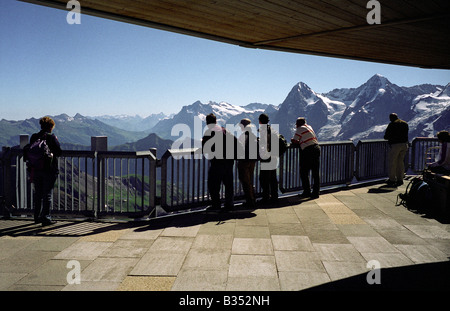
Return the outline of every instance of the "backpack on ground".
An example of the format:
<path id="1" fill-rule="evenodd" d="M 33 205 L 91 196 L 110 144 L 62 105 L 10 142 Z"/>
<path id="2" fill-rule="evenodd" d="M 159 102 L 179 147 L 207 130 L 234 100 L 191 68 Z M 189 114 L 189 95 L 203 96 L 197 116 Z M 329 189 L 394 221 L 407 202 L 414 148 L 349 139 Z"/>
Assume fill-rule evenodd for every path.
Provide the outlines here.
<path id="1" fill-rule="evenodd" d="M 410 210 L 422 212 L 426 210 L 426 209 L 430 204 L 432 197 L 431 189 L 429 185 L 424 181 L 422 176 L 420 176 L 412 179 L 407 186 L 405 193 L 399 194 L 397 198 L 397 202 L 396 206 L 402 205 Z M 400 203 L 398 202 L 400 198 Z"/>
<path id="2" fill-rule="evenodd" d="M 24 156 L 26 161 L 29 168 L 37 170 L 42 170 L 50 167 L 51 162 L 53 158 L 53 154 L 51 152 L 46 140 L 46 135 L 43 135 L 33 142 L 29 144 L 24 147 Z"/>

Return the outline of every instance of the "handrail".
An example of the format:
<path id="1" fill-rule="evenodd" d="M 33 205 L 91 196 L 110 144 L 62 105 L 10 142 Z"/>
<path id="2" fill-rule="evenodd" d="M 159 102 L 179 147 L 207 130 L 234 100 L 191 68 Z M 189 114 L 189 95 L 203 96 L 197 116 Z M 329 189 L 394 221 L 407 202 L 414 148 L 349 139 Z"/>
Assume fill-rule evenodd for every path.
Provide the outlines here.
<path id="1" fill-rule="evenodd" d="M 353 156 L 355 148 L 352 141 L 330 141 L 328 142 L 320 142 L 321 152 L 320 165 L 321 186 L 329 186 L 333 185 L 346 184 L 350 183 L 353 178 Z M 301 190 L 302 188 L 299 170 L 300 170 L 300 148 L 296 145 L 290 145 L 285 154 L 280 158 L 279 179 L 281 193 Z"/>
<path id="2" fill-rule="evenodd" d="M 154 151 L 100 151 L 64 150 L 59 158 L 59 172 L 55 185 L 53 198 L 52 213 L 77 214 L 94 217 L 113 214 L 128 215 L 145 215 L 154 213 L 156 207 L 157 161 Z M 11 148 L 2 153 L 2 161 L 3 171 L 8 173 L 1 178 L 5 195 L 4 202 L 5 208 L 14 206 L 15 211 L 31 212 L 33 204 L 33 189 L 27 177 L 27 167 L 23 160 L 23 149 Z M 11 174 L 12 169 L 16 170 L 15 174 Z M 119 166 L 115 166 L 119 160 Z"/>
<path id="3" fill-rule="evenodd" d="M 356 152 L 355 157 L 356 161 L 355 166 L 355 176 L 358 181 L 365 180 L 381 178 L 388 176 L 388 144 L 387 140 L 362 140 L 357 143 L 356 148 Z"/>
<path id="4" fill-rule="evenodd" d="M 159 217 L 159 211 L 166 213 L 203 208 L 209 204 L 209 196 L 207 184 L 209 161 L 201 153 L 201 148 L 168 149 L 160 159 L 156 159 L 156 151 L 95 151 L 63 150 L 59 165 L 59 176 L 55 186 L 52 213 L 71 214 L 80 214 L 91 217 L 97 217 L 113 215 L 125 215 L 131 217 Z M 356 145 L 351 141 L 339 141 L 321 142 L 321 186 L 347 185 L 355 180 L 364 181 L 387 177 L 387 155 L 388 145 L 386 140 L 361 140 Z M 10 212 L 13 206 L 16 212 L 32 213 L 33 190 L 27 178 L 26 167 L 22 155 L 22 149 L 5 147 L 1 151 L 1 173 L 0 180 L 1 212 Z M 290 145 L 288 149 L 279 161 L 278 173 L 279 187 L 282 194 L 301 190 L 299 148 Z M 438 146 L 437 138 L 414 138 L 410 150 L 405 158 L 405 162 L 415 173 L 423 170 L 423 158 L 427 148 Z M 243 192 L 238 178 L 237 165 L 234 165 L 234 189 L 236 200 L 243 199 Z M 259 173 L 260 167 L 257 161 L 254 179 L 256 195 L 260 197 Z"/>
<path id="5" fill-rule="evenodd" d="M 97 174 L 98 178 L 97 187 L 98 194 L 97 213 L 104 214 L 112 213 L 144 215 L 154 213 L 156 206 L 156 173 L 157 161 L 155 152 L 149 151 L 99 151 L 97 154 Z"/>
<path id="6" fill-rule="evenodd" d="M 426 157 L 426 150 L 431 147 L 436 147 L 439 145 L 439 141 L 436 137 L 432 138 L 424 137 L 417 137 L 412 140 L 411 146 L 413 151 L 411 155 L 411 166 L 414 172 L 418 173 L 423 171 L 425 167 Z M 419 151 L 423 151 L 420 154 Z"/>

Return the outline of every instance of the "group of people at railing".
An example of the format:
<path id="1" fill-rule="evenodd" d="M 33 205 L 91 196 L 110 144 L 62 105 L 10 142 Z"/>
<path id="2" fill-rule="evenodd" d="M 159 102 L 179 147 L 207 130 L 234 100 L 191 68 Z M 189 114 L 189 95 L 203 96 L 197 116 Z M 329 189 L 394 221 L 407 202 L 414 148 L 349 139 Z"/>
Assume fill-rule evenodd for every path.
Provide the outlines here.
<path id="1" fill-rule="evenodd" d="M 240 121 L 242 134 L 237 138 L 223 127 L 218 125 L 215 114 L 211 113 L 206 118 L 207 129 L 202 139 L 202 152 L 210 161 L 210 166 L 208 172 L 208 189 L 212 204 L 209 210 L 216 211 L 230 210 L 234 208 L 233 171 L 235 160 L 237 160 L 239 178 L 244 192 L 245 200 L 244 205 L 249 208 L 254 208 L 256 204 L 255 192 L 253 182 L 255 165 L 258 160 L 261 164 L 259 179 L 262 191 L 262 198 L 258 203 L 264 204 L 269 203 L 275 203 L 278 199 L 277 163 L 280 156 L 280 143 L 283 144 L 284 136 L 280 141 L 280 134 L 269 123 L 269 116 L 264 113 L 259 116 L 259 138 L 252 131 L 251 120 L 245 118 Z M 298 118 L 296 122 L 296 131 L 290 142 L 296 145 L 301 149 L 300 158 L 301 164 L 300 173 L 303 189 L 302 197 L 318 198 L 320 187 L 320 146 L 316 135 L 312 127 L 306 123 L 305 118 Z M 225 202 L 223 210 L 221 206 L 220 190 L 223 183 L 225 190 Z M 310 171 L 313 179 L 312 192 L 309 178 Z"/>
<path id="2" fill-rule="evenodd" d="M 262 199 L 257 203 L 275 203 L 278 199 L 278 184 L 276 172 L 277 159 L 280 155 L 278 145 L 279 141 L 277 132 L 270 126 L 268 115 L 263 113 L 259 117 L 259 138 L 251 131 L 251 122 L 248 118 L 242 119 L 240 123 L 242 133 L 237 139 L 223 127 L 218 125 L 215 114 L 210 114 L 205 118 L 208 128 L 202 139 L 203 154 L 211 160 L 208 175 L 208 188 L 212 204 L 210 209 L 214 211 L 233 209 L 233 165 L 237 157 L 239 179 L 242 185 L 245 197 L 245 206 L 253 209 L 256 205 L 255 193 L 253 183 L 254 170 L 256 161 L 260 161 L 261 167 L 259 174 L 259 178 L 262 191 Z M 316 135 L 312 127 L 306 122 L 305 118 L 299 117 L 296 121 L 296 130 L 290 141 L 300 149 L 300 175 L 303 191 L 300 195 L 301 198 L 318 198 L 320 191 L 320 146 Z M 409 126 L 407 122 L 399 118 L 396 113 L 391 113 L 389 117 L 390 121 L 386 129 L 384 139 L 388 141 L 388 174 L 387 185 L 396 187 L 402 185 L 405 171 L 404 160 L 409 144 Z M 441 131 L 436 135 L 441 145 L 439 157 L 436 162 L 429 164 L 429 170 L 449 175 L 450 171 L 450 136 L 448 131 Z M 220 198 L 220 190 L 223 183 L 225 190 L 225 204 L 222 210 Z M 242 149 L 241 157 L 237 156 L 231 152 L 227 159 L 227 150 L 231 145 L 236 151 Z M 213 137 L 223 137 L 219 144 L 210 142 Z M 233 143 L 227 146 L 227 139 L 231 134 Z M 310 172 L 312 179 L 312 188 L 309 179 Z M 214 146 L 221 146 L 220 150 L 214 149 Z"/>
<path id="3" fill-rule="evenodd" d="M 209 161 L 210 165 L 208 171 L 208 190 L 212 204 L 209 210 L 218 211 L 234 209 L 233 167 L 237 159 L 238 176 L 244 192 L 246 207 L 253 208 L 257 205 L 253 182 L 256 162 L 260 161 L 259 179 L 262 191 L 262 198 L 257 204 L 275 203 L 278 199 L 277 163 L 284 149 L 280 148 L 280 137 L 284 139 L 278 132 L 276 126 L 269 125 L 269 116 L 264 113 L 259 116 L 258 136 L 253 133 L 254 127 L 249 119 L 245 118 L 240 121 L 242 133 L 238 138 L 218 124 L 215 115 L 212 113 L 206 116 L 207 129 L 202 137 L 202 153 Z M 33 205 L 35 222 L 44 225 L 53 223 L 50 216 L 50 208 L 53 189 L 58 173 L 58 158 L 62 152 L 58 139 L 52 132 L 56 123 L 49 117 L 40 118 L 41 131 L 32 135 L 29 143 L 24 148 L 24 159 L 27 163 L 30 180 L 34 185 Z M 299 117 L 296 121 L 296 130 L 290 141 L 292 146 L 298 147 L 300 151 L 300 177 L 303 191 L 300 197 L 318 199 L 320 191 L 320 146 L 316 135 L 312 127 L 306 122 L 305 118 Z M 408 146 L 408 124 L 393 113 L 389 116 L 391 122 L 387 126 L 384 138 L 388 141 L 389 146 L 388 157 L 389 178 L 386 183 L 391 186 L 397 186 L 403 184 L 404 172 L 404 159 Z M 436 135 L 441 145 L 438 159 L 427 166 L 429 170 L 441 174 L 450 175 L 450 136 L 448 131 L 441 131 Z M 225 203 L 222 209 L 220 191 L 223 184 L 225 191 Z M 309 179 L 310 172 L 312 176 L 312 188 Z"/>

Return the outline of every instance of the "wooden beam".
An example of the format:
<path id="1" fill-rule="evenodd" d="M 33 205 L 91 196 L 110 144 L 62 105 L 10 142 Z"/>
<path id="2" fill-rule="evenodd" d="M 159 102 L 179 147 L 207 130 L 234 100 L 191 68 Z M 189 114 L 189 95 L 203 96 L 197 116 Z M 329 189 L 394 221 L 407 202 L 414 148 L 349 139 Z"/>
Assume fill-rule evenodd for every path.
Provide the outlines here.
<path id="1" fill-rule="evenodd" d="M 287 37 L 267 40 L 252 43 L 256 46 L 282 42 L 286 41 L 297 40 L 305 38 L 315 37 L 333 34 L 357 31 L 367 29 L 372 29 L 404 24 L 420 22 L 437 19 L 446 18 L 450 18 L 450 13 L 443 13 L 429 16 L 414 18 L 408 18 L 400 20 L 384 22 L 380 24 L 372 24 L 374 25 L 366 24 L 357 26 L 340 28 L 336 29 L 322 31 L 318 32 Z"/>

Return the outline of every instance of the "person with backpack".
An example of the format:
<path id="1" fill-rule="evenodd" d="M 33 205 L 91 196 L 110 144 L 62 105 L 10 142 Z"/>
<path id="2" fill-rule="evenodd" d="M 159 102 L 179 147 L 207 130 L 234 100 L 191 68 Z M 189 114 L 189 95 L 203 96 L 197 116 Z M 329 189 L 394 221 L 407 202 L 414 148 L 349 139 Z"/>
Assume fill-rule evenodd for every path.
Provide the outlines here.
<path id="1" fill-rule="evenodd" d="M 306 123 L 305 118 L 299 117 L 296 121 L 296 131 L 293 138 L 291 139 L 291 143 L 294 144 L 299 145 L 300 149 L 300 176 L 303 188 L 303 192 L 300 196 L 304 198 L 310 197 L 314 199 L 319 198 L 320 186 L 320 148 L 317 137 L 312 127 Z M 312 172 L 313 186 L 313 190 L 311 193 L 311 187 L 309 179 L 310 170 Z"/>
<path id="2" fill-rule="evenodd" d="M 208 172 L 208 190 L 212 201 L 212 205 L 208 210 L 213 212 L 232 210 L 234 207 L 233 170 L 237 149 L 239 144 L 236 137 L 216 122 L 216 117 L 212 112 L 206 116 L 206 122 L 208 129 L 206 130 L 202 139 L 202 152 L 209 161 L 210 165 Z M 224 209 L 221 208 L 220 191 L 222 183 L 225 188 L 225 204 Z"/>
<path id="3" fill-rule="evenodd" d="M 262 190 L 262 200 L 258 203 L 276 203 L 278 200 L 277 164 L 279 156 L 279 149 L 274 147 L 279 146 L 278 138 L 278 134 L 269 124 L 269 118 L 267 114 L 264 113 L 259 116 L 259 130 L 258 148 L 261 165 L 260 172 L 260 182 Z"/>
<path id="4" fill-rule="evenodd" d="M 54 223 L 51 218 L 50 210 L 52 199 L 53 189 L 58 173 L 58 158 L 62 152 L 59 141 L 55 135 L 51 133 L 55 127 L 55 123 L 53 119 L 47 116 L 40 119 L 41 131 L 32 135 L 30 139 L 30 143 L 24 147 L 24 156 L 28 166 L 29 175 L 34 188 L 33 204 L 34 210 L 34 219 L 35 223 L 40 223 L 44 226 Z"/>

